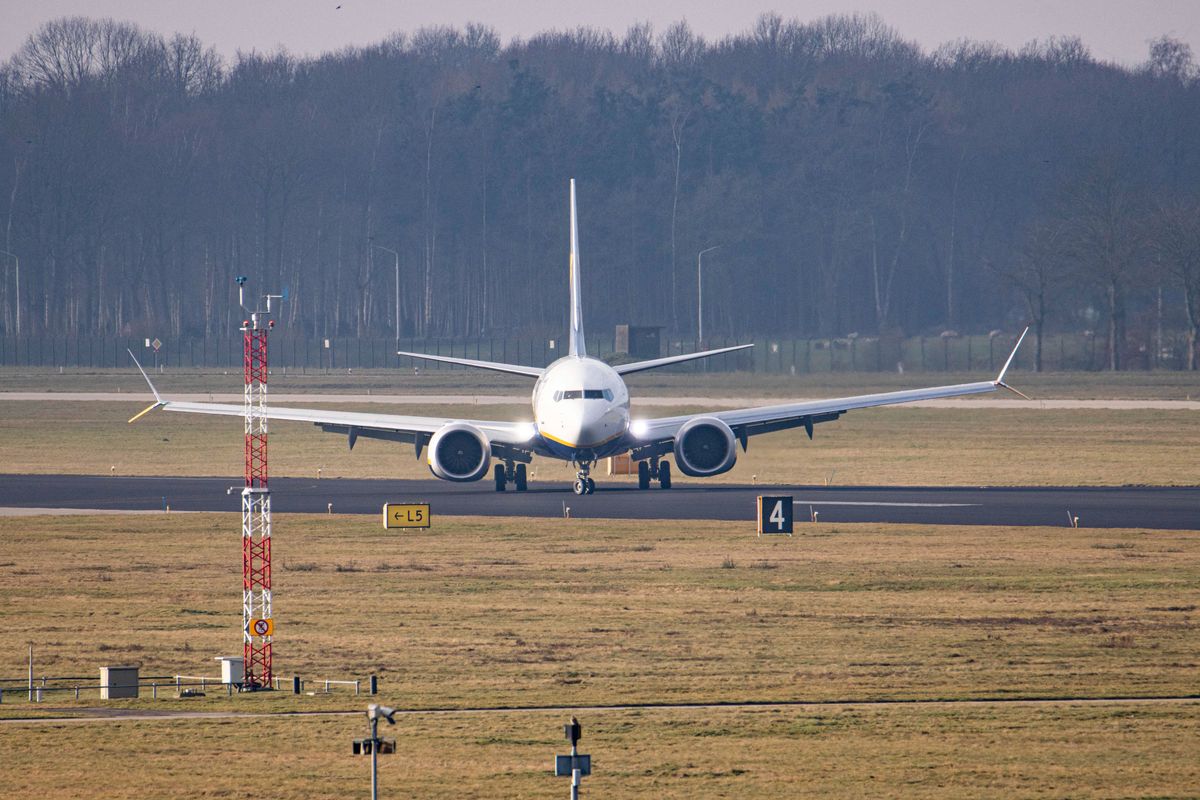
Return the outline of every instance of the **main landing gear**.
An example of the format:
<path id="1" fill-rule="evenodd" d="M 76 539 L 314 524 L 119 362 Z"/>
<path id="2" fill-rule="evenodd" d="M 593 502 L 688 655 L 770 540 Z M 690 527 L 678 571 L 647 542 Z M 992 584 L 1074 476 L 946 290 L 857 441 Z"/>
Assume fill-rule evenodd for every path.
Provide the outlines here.
<path id="1" fill-rule="evenodd" d="M 658 480 L 661 489 L 671 489 L 671 471 L 669 462 L 659 462 L 657 458 L 649 462 L 642 460 L 638 462 L 638 489 L 650 489 L 651 479 Z"/>
<path id="2" fill-rule="evenodd" d="M 508 483 L 514 484 L 516 491 L 523 492 L 527 490 L 527 469 L 525 463 L 516 463 L 510 461 L 503 464 L 495 464 L 493 471 L 496 492 L 505 492 Z"/>

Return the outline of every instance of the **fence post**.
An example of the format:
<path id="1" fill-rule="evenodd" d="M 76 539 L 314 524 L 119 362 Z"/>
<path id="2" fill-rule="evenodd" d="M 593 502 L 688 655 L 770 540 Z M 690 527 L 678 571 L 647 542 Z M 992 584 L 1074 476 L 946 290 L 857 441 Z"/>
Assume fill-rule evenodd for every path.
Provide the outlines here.
<path id="1" fill-rule="evenodd" d="M 355 685 L 355 694 L 357 697 L 360 693 L 360 681 L 356 679 L 354 683 Z"/>
<path id="2" fill-rule="evenodd" d="M 155 699 L 157 698 L 157 684 L 156 682 L 152 682 L 152 698 Z"/>

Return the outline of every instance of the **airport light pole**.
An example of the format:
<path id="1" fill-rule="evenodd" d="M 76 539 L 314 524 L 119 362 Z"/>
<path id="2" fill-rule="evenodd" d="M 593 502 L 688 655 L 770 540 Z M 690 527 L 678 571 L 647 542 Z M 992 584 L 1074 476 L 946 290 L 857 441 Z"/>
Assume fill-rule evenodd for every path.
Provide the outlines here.
<path id="1" fill-rule="evenodd" d="M 396 344 L 398 350 L 400 337 L 400 266 L 398 253 L 394 250 L 380 245 L 372 244 L 373 248 L 380 249 L 393 255 L 395 267 L 395 300 L 394 325 Z"/>
<path id="2" fill-rule="evenodd" d="M 16 334 L 20 336 L 21 330 L 21 303 L 19 273 L 19 259 L 15 254 L 5 250 L 0 250 L 0 254 L 6 255 L 14 260 L 15 264 L 15 279 L 16 301 Z"/>
<path id="3" fill-rule="evenodd" d="M 724 245 L 716 245 L 700 251 L 698 255 L 698 307 L 697 311 L 698 323 L 698 341 L 697 346 L 700 346 L 703 341 L 703 312 L 702 301 L 703 297 L 702 280 L 702 260 L 704 255 L 723 246 Z"/>

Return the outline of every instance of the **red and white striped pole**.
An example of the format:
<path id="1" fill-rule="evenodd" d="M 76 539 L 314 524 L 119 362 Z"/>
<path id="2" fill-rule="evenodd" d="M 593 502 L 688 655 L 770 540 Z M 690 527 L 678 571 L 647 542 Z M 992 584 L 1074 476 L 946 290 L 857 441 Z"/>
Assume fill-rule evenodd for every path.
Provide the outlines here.
<path id="1" fill-rule="evenodd" d="M 273 680 L 272 647 L 274 628 L 272 604 L 271 561 L 271 504 L 268 483 L 268 422 L 266 412 L 268 373 L 268 334 L 274 323 L 269 320 L 271 297 L 267 297 L 267 312 L 253 311 L 243 324 L 244 358 L 245 456 L 245 484 L 242 494 L 242 556 L 244 672 L 242 688 L 252 690 L 271 689 Z M 245 283 L 245 278 L 238 278 L 239 288 Z"/>

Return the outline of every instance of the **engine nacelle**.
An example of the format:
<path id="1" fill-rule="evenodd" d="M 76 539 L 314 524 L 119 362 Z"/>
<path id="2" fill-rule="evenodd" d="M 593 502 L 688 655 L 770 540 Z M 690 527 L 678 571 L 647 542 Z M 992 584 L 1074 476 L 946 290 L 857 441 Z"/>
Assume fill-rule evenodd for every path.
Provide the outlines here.
<path id="1" fill-rule="evenodd" d="M 675 438 L 674 451 L 676 464 L 680 471 L 692 477 L 709 477 L 729 471 L 736 463 L 736 444 L 733 432 L 725 422 L 713 417 L 700 417 L 687 421 Z"/>
<path id="2" fill-rule="evenodd" d="M 433 435 L 428 446 L 428 462 L 430 470 L 436 477 L 453 482 L 469 482 L 478 480 L 486 474 L 490 465 L 490 442 L 482 431 L 466 422 L 453 422 L 444 426 Z"/>

